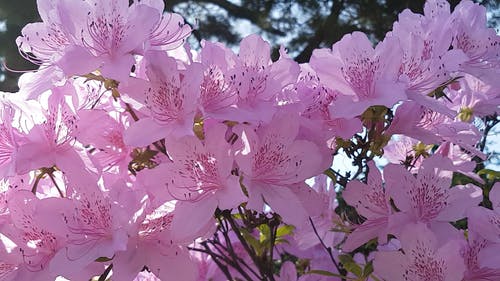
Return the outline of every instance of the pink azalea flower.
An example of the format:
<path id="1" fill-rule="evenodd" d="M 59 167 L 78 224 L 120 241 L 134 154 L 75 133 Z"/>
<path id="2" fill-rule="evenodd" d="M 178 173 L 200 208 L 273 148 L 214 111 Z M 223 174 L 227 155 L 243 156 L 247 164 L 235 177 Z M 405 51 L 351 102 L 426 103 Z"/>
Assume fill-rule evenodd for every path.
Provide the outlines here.
<path id="1" fill-rule="evenodd" d="M 161 52 L 150 52 L 146 55 L 147 63 L 147 74 L 150 80 L 149 85 L 136 81 L 141 89 L 129 89 L 128 94 L 134 99 L 147 106 L 151 117 L 143 118 L 132 124 L 125 133 L 125 143 L 129 145 L 138 146 L 145 146 L 170 135 L 177 137 L 188 135 L 194 135 L 192 128 L 196 111 L 198 107 L 198 101 L 203 74 L 200 64 L 196 63 L 187 66 L 185 71 L 178 70 L 176 61 L 172 58 Z"/>
<path id="2" fill-rule="evenodd" d="M 113 276 L 118 280 L 131 280 L 146 266 L 156 278 L 166 281 L 192 281 L 196 280 L 197 272 L 195 263 L 191 259 L 186 249 L 177 244 L 172 241 L 172 222 L 174 214 L 165 207 L 161 207 L 148 214 L 138 221 L 138 227 L 134 232 L 130 232 L 129 238 L 126 250 L 118 251 L 113 259 L 114 271 Z"/>
<path id="3" fill-rule="evenodd" d="M 18 271 L 22 262 L 22 259 L 19 255 L 7 252 L 7 247 L 3 245 L 3 241 L 1 241 L 3 237 L 0 236 L 0 277 L 2 281 L 15 281 L 17 277 Z"/>
<path id="4" fill-rule="evenodd" d="M 0 201 L 1 199 L 0 208 L 0 277 L 2 281 L 11 281 L 15 280 L 19 270 L 24 262 L 22 254 L 15 241 L 17 236 L 17 233 L 9 235 L 9 230 L 13 225 L 12 219 L 9 213 L 8 200 L 12 192 L 16 191 L 4 182 L 0 186 Z M 11 236 L 10 239 L 7 235 Z"/>
<path id="5" fill-rule="evenodd" d="M 1 228 L 1 232 L 17 244 L 15 251 L 21 252 L 23 262 L 18 265 L 17 280 L 43 280 L 54 279 L 58 274 L 51 269 L 49 265 L 59 250 L 63 248 L 67 242 L 65 228 L 63 221 L 53 217 L 54 214 L 62 213 L 66 209 L 67 205 L 61 203 L 59 198 L 52 198 L 40 200 L 28 190 L 20 190 L 10 193 L 8 200 L 9 212 L 12 224 Z"/>
<path id="6" fill-rule="evenodd" d="M 90 155 L 96 165 L 100 170 L 109 171 L 117 169 L 116 173 L 126 176 L 128 172 L 128 165 L 130 161 L 130 148 L 126 146 L 123 140 L 124 126 L 113 118 L 103 110 L 79 110 L 78 115 L 79 119 L 77 123 L 77 129 L 75 133 L 76 139 L 84 145 L 91 145 L 93 151 Z"/>
<path id="7" fill-rule="evenodd" d="M 346 35 L 338 42 L 333 45 L 331 51 L 324 49 L 315 50 L 310 61 L 310 65 L 317 73 L 322 82 L 330 89 L 341 92 L 344 96 L 340 96 L 330 108 L 331 116 L 335 118 L 352 118 L 362 113 L 368 107 L 374 105 L 384 105 L 391 108 L 396 102 L 406 99 L 402 82 L 398 82 L 398 73 L 401 62 L 402 53 L 397 39 L 388 37 L 373 49 L 372 44 L 363 32 L 355 32 Z"/>
<path id="8" fill-rule="evenodd" d="M 461 50 L 467 55 L 468 59 L 465 63 L 461 65 L 461 70 L 471 74 L 488 83 L 496 86 L 500 85 L 497 78 L 500 73 L 500 36 L 498 36 L 493 28 L 487 28 L 486 19 L 486 8 L 470 1 L 462 1 L 455 8 L 452 14 L 453 38 L 452 46 L 455 49 Z"/>
<path id="9" fill-rule="evenodd" d="M 127 248 L 128 232 L 132 225 L 134 213 L 140 208 L 138 200 L 135 196 L 134 191 L 128 189 L 124 183 L 113 186 L 108 194 L 103 193 L 97 186 L 92 174 L 81 174 L 76 177 L 69 179 L 68 194 L 68 201 L 71 206 L 70 210 L 62 214 L 67 230 L 67 245 L 54 258 L 52 267 L 64 265 L 56 271 L 65 276 L 73 276 L 84 268 L 90 265 L 98 258 L 112 258 L 117 251 L 122 251 Z"/>
<path id="10" fill-rule="evenodd" d="M 161 186 L 155 190 L 161 193 L 168 193 L 175 199 L 179 201 L 176 205 L 172 232 L 175 239 L 182 241 L 190 241 L 203 234 L 213 225 L 213 215 L 216 208 L 225 209 L 235 208 L 241 203 L 246 201 L 240 186 L 238 177 L 232 174 L 234 160 L 231 154 L 230 146 L 225 139 L 227 127 L 222 124 L 205 124 L 205 138 L 203 142 L 193 136 L 186 136 L 180 139 L 167 139 L 168 152 L 173 161 L 169 163 L 162 164 L 154 169 L 160 170 L 163 174 L 157 184 Z"/>
<path id="11" fill-rule="evenodd" d="M 337 245 L 344 239 L 344 233 L 332 231 L 332 227 L 335 227 L 335 223 L 341 223 L 340 217 L 334 212 L 338 204 L 336 198 L 336 193 L 332 182 L 327 183 L 328 176 L 324 175 L 319 175 L 314 178 L 314 184 L 311 189 L 304 185 L 297 185 L 292 187 L 292 191 L 298 196 L 313 222 L 319 237 L 328 245 Z M 295 225 L 295 229 L 293 234 L 294 240 L 298 248 L 303 249 L 307 249 L 317 245 L 321 242 L 317 238 L 313 228 L 309 222 L 299 225 Z"/>
<path id="12" fill-rule="evenodd" d="M 238 98 L 235 86 L 230 79 L 228 71 L 234 67 L 237 59 L 234 53 L 221 44 L 204 41 L 202 43 L 203 47 L 200 53 L 201 62 L 205 69 L 203 80 L 201 85 L 200 104 L 205 116 L 215 116 L 220 118 L 235 112 L 229 111 L 229 107 L 236 104 Z"/>
<path id="13" fill-rule="evenodd" d="M 19 94 L 29 99 L 34 99 L 38 98 L 41 94 L 49 90 L 55 86 L 53 85 L 62 85 L 66 83 L 66 79 L 62 70 L 55 66 L 49 67 L 41 67 L 37 70 L 33 72 L 28 72 L 21 75 L 18 81 L 19 90 Z"/>
<path id="14" fill-rule="evenodd" d="M 420 222 L 428 224 L 435 231 L 443 231 L 436 233 L 440 239 L 444 237 L 444 233 L 454 232 L 454 230 L 448 222 L 459 220 L 466 216 L 467 209 L 477 206 L 481 200 L 481 189 L 471 185 L 450 187 L 451 183 L 451 175 L 454 168 L 450 160 L 438 155 L 434 155 L 424 160 L 420 168 L 416 177 L 399 165 L 389 164 L 384 170 L 384 177 L 386 181 L 386 190 L 393 200 L 395 205 L 401 212 L 394 214 L 391 218 L 390 223 L 394 228 L 395 233 L 407 223 L 416 222 Z"/>
<path id="15" fill-rule="evenodd" d="M 272 63 L 270 56 L 270 45 L 255 33 L 244 38 L 241 42 L 238 56 L 235 67 L 229 72 L 229 76 L 232 83 L 236 89 L 238 97 L 238 112 L 232 116 L 231 120 L 238 121 L 263 121 L 268 122 L 272 117 L 275 111 L 274 106 L 276 102 L 277 96 L 283 89 L 296 81 L 299 73 L 299 67 L 297 63 L 287 56 L 283 48 L 280 52 L 280 57 L 278 61 Z"/>
<path id="16" fill-rule="evenodd" d="M 187 23 L 186 25 L 181 15 L 174 13 L 164 13 L 164 1 L 160 0 L 141 0 L 133 3 L 133 5 L 143 4 L 154 8 L 160 15 L 160 19 L 156 24 L 150 33 L 147 42 L 146 41 L 147 46 L 144 46 L 145 50 L 153 49 L 170 50 L 176 49 L 184 43 L 186 39 L 191 33 L 191 28 Z"/>
<path id="17" fill-rule="evenodd" d="M 6 104 L 2 104 L 2 108 L 0 110 L 0 121 L 1 119 L 0 128 L 0 178 L 4 178 L 16 175 L 15 169 L 16 161 L 16 155 L 18 150 L 19 144 L 22 140 L 20 138 L 22 135 L 17 129 L 13 127 L 12 123 L 14 119 L 15 110 L 10 106 Z"/>
<path id="18" fill-rule="evenodd" d="M 492 203 L 493 210 L 487 209 L 483 207 L 479 207 L 471 208 L 468 213 L 468 220 L 469 228 L 474 231 L 478 235 L 489 241 L 496 243 L 500 243 L 500 183 L 496 183 L 492 188 L 489 194 L 489 198 Z"/>
<path id="19" fill-rule="evenodd" d="M 401 234 L 400 239 L 404 253 L 397 251 L 376 252 L 374 262 L 374 271 L 376 275 L 388 281 L 390 280 L 435 281 L 453 281 L 462 280 L 465 269 L 464 262 L 460 255 L 460 241 L 452 240 L 443 245 L 438 244 L 436 237 L 424 224 L 411 224 L 406 227 Z"/>
<path id="20" fill-rule="evenodd" d="M 318 129 L 318 131 L 327 131 L 327 138 L 338 137 L 348 139 L 352 137 L 355 133 L 360 131 L 362 127 L 361 121 L 356 118 L 333 118 L 330 113 L 329 106 L 335 103 L 341 93 L 332 90 L 321 84 L 319 78 L 312 69 L 307 68 L 308 65 L 303 66 L 301 76 L 295 86 L 297 98 L 296 103 L 300 105 L 302 109 L 301 116 L 313 120 L 322 122 L 322 128 Z"/>
<path id="21" fill-rule="evenodd" d="M 420 140 L 426 144 L 439 143 L 441 139 L 433 132 L 437 132 L 437 127 L 446 121 L 450 122 L 449 118 L 442 114 L 437 113 L 418 104 L 410 101 L 411 102 L 405 102 L 397 107 L 393 121 L 387 131 L 390 134 L 400 134 Z"/>
<path id="22" fill-rule="evenodd" d="M 403 135 L 393 135 L 391 139 L 388 143 L 384 148 L 384 158 L 387 159 L 390 163 L 399 164 L 403 163 L 408 157 L 414 157 L 414 149 L 418 142 L 418 141 L 410 137 Z M 419 167 L 424 157 L 420 157 L 413 165 L 412 169 Z"/>
<path id="23" fill-rule="evenodd" d="M 453 112 L 440 102 L 433 98 L 426 96 L 435 89 L 452 78 L 450 74 L 454 71 L 457 71 L 460 63 L 464 62 L 468 58 L 459 50 L 449 50 L 452 39 L 451 27 L 449 17 L 449 5 L 447 1 L 439 1 L 427 1 L 424 8 L 425 16 L 412 13 L 410 10 L 404 10 L 399 16 L 398 22 L 394 23 L 393 31 L 388 35 L 398 38 L 403 51 L 403 59 L 399 70 L 400 78 L 407 82 L 407 87 L 406 92 L 409 98 L 425 106 L 451 116 Z"/>
<path id="24" fill-rule="evenodd" d="M 497 88 L 490 86 L 492 85 L 487 84 L 473 76 L 466 74 L 464 78 L 460 80 L 459 89 L 449 89 L 448 91 L 450 96 L 453 101 L 453 107 L 455 111 L 460 113 L 459 118 L 466 122 L 472 122 L 475 116 L 480 117 L 480 118 L 500 112 L 499 106 L 500 102 L 500 96 L 498 93 Z"/>
<path id="25" fill-rule="evenodd" d="M 296 194 L 288 187 L 300 183 L 325 169 L 321 164 L 322 157 L 316 144 L 310 141 L 297 139 L 299 127 L 297 116 L 290 112 L 283 111 L 277 114 L 268 125 L 264 125 L 257 128 L 250 126 L 241 126 L 237 128 L 243 147 L 236 153 L 236 161 L 243 176 L 243 182 L 249 193 L 248 207 L 259 211 L 263 209 L 264 200 L 271 208 L 282 216 L 286 222 L 294 222 L 299 225 L 307 221 L 308 214 Z M 289 208 L 290 204 L 297 206 L 293 210 Z"/>
<path id="26" fill-rule="evenodd" d="M 462 254 L 467 267 L 463 281 L 485 281 L 496 280 L 500 278 L 500 260 L 498 256 L 498 252 L 500 249 L 500 243 L 493 243 L 481 237 L 473 231 L 469 231 L 468 236 L 468 243 L 462 251 Z"/>
<path id="27" fill-rule="evenodd" d="M 467 152 L 463 150 L 460 146 L 454 144 L 448 141 L 446 141 L 439 146 L 434 153 L 445 157 L 451 160 L 454 167 L 454 171 L 461 173 L 475 180 L 480 183 L 484 183 L 484 180 L 478 175 L 474 171 L 476 166 L 475 161 L 471 161 L 474 156 L 474 152 Z"/>
<path id="28" fill-rule="evenodd" d="M 160 13 L 154 8 L 147 5 L 136 3 L 129 7 L 127 1 L 121 1 L 117 0 L 105 1 L 89 0 L 85 3 L 89 5 L 87 17 L 81 30 L 76 31 L 81 32 L 82 40 L 80 45 L 67 51 L 67 56 L 71 56 L 71 59 L 62 60 L 59 64 L 64 71 L 80 74 L 85 74 L 93 71 L 99 69 L 104 77 L 110 78 L 120 81 L 125 81 L 129 75 L 131 66 L 135 63 L 133 56 L 133 52 L 136 48 L 140 47 L 149 36 L 160 19 Z M 87 62 L 83 64 L 80 62 Z"/>
<path id="29" fill-rule="evenodd" d="M 77 60 L 76 58 L 69 53 L 69 49 L 76 48 L 81 39 L 80 34 L 82 27 L 86 22 L 86 16 L 90 9 L 85 1 L 80 1 L 73 3 L 62 0 L 37 0 L 38 11 L 43 22 L 31 23 L 25 26 L 22 31 L 22 36 L 18 37 L 16 41 L 20 51 L 26 59 L 36 64 L 41 65 L 41 69 L 51 69 L 47 72 L 55 71 L 55 70 L 62 60 Z M 88 67 L 88 61 L 78 59 L 78 63 L 83 65 L 79 67 Z"/>
<path id="30" fill-rule="evenodd" d="M 446 116 L 438 112 L 433 111 L 412 101 L 408 101 L 397 107 L 394 119 L 387 131 L 388 134 L 402 134 L 416 139 L 421 141 L 425 144 L 438 144 L 444 141 L 449 141 L 462 147 L 471 152 L 476 154 L 481 157 L 483 154 L 474 147 L 480 139 L 480 132 L 471 124 L 453 120 Z"/>
<path id="31" fill-rule="evenodd" d="M 16 168 L 17 173 L 23 174 L 33 170 L 46 167 L 47 168 L 55 166 L 67 173 L 79 173 L 87 168 L 73 145 L 77 117 L 62 96 L 53 93 L 49 98 L 47 108 L 43 113 L 45 119 L 43 123 L 34 125 L 30 130 L 25 140 L 19 147 Z"/>
<path id="32" fill-rule="evenodd" d="M 32 186 L 30 181 L 30 177 L 29 173 L 24 175 L 17 175 L 7 178 L 2 178 L 0 181 L 0 226 L 5 222 L 10 223 L 10 218 L 8 206 L 8 199 L 11 194 L 19 190 L 31 190 Z"/>
<path id="33" fill-rule="evenodd" d="M 22 31 L 22 36 L 17 39 L 17 43 L 21 52 L 31 61 L 40 64 L 42 68 L 61 69 L 67 77 L 76 74 L 86 74 L 95 70 L 99 69 L 105 77 L 124 82 L 129 75 L 131 66 L 135 63 L 134 54 L 143 53 L 145 49 L 174 49 L 181 45 L 189 34 L 191 30 L 179 15 L 170 13 L 163 14 L 164 5 L 162 1 L 154 0 L 134 2 L 129 8 L 127 1 L 114 0 L 105 2 L 93 0 L 81 1 L 73 3 L 63 0 L 38 0 L 38 6 L 43 22 L 39 23 L 28 24 Z"/>
<path id="34" fill-rule="evenodd" d="M 113 100 L 111 91 L 106 90 L 104 83 L 100 81 L 90 80 L 90 81 L 85 78 L 81 77 L 70 80 L 72 87 L 62 92 L 64 96 L 71 97 L 71 102 L 68 101 L 68 104 L 74 108 L 76 112 L 83 110 L 99 109 L 114 112 L 116 107 L 112 102 Z"/>
<path id="35" fill-rule="evenodd" d="M 388 225 L 388 220 L 392 212 L 389 200 L 390 199 L 383 186 L 381 173 L 372 161 L 368 163 L 369 171 L 368 182 L 365 184 L 359 181 L 350 181 L 342 194 L 345 201 L 350 205 L 356 208 L 357 213 L 367 219 L 362 224 L 354 227 L 354 231 L 348 235 L 346 240 L 342 247 L 343 250 L 349 252 L 354 250 L 358 247 L 372 239 L 378 237 L 380 243 L 387 243 L 387 236 L 390 232 Z"/>

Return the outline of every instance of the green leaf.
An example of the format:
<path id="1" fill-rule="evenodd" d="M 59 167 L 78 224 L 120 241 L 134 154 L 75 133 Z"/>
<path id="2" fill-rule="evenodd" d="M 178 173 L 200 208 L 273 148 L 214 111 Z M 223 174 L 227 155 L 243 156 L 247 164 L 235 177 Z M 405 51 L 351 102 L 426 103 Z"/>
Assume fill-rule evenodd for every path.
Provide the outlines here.
<path id="1" fill-rule="evenodd" d="M 258 240 L 246 230 L 244 229 L 240 229 L 240 233 L 241 233 L 243 237 L 247 242 L 255 251 L 257 255 L 260 255 L 264 252 L 264 248 L 260 241 Z"/>
<path id="2" fill-rule="evenodd" d="M 368 262 L 365 266 L 363 270 L 363 277 L 369 277 L 372 272 L 373 274 L 373 264 L 371 260 L 370 262 Z"/>
<path id="3" fill-rule="evenodd" d="M 243 218 L 241 214 L 239 213 L 234 213 L 236 214 L 232 214 L 233 218 L 240 220 Z"/>
<path id="4" fill-rule="evenodd" d="M 486 175 L 486 178 L 489 180 L 493 180 L 500 179 L 500 171 L 497 171 L 489 169 L 483 169 L 479 171 L 478 170 L 478 175 L 483 176 L 481 175 Z"/>
<path id="5" fill-rule="evenodd" d="M 284 243 L 290 244 L 290 242 L 286 239 L 282 238 L 278 238 L 275 240 L 275 244 L 279 244 Z"/>
<path id="6" fill-rule="evenodd" d="M 311 270 L 306 273 L 307 274 L 316 274 L 326 276 L 337 276 L 337 274 L 332 273 L 328 271 L 322 270 Z"/>
<path id="7" fill-rule="evenodd" d="M 353 259 L 350 255 L 340 255 L 339 257 L 340 261 L 345 269 L 349 272 L 353 273 L 355 276 L 359 277 L 363 277 L 363 270 Z"/>
<path id="8" fill-rule="evenodd" d="M 276 234 L 277 239 L 278 238 L 288 235 L 292 234 L 295 228 L 294 226 L 290 225 L 285 225 L 278 227 Z"/>
<path id="9" fill-rule="evenodd" d="M 258 228 L 260 231 L 260 242 L 263 243 L 270 240 L 271 238 L 271 232 L 269 226 L 266 224 L 262 224 L 258 226 Z"/>
<path id="10" fill-rule="evenodd" d="M 97 262 L 108 262 L 112 260 L 112 258 L 104 257 L 100 257 L 95 260 Z"/>
<path id="11" fill-rule="evenodd" d="M 306 274 L 315 274 L 325 276 L 333 277 L 337 277 L 342 279 L 351 280 L 356 280 L 355 278 L 344 276 L 340 274 L 338 274 L 323 270 L 311 270 L 305 273 Z"/>

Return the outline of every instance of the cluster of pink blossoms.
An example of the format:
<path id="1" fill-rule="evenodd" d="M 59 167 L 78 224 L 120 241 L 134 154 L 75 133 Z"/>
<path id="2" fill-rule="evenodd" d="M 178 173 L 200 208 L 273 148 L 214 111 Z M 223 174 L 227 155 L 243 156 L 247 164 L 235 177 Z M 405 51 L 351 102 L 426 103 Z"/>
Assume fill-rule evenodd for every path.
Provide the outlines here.
<path id="1" fill-rule="evenodd" d="M 332 259 L 354 252 L 353 259 L 358 265 L 373 264 L 373 272 L 363 280 L 463 281 L 500 280 L 500 187 L 498 183 L 484 196 L 482 187 L 471 184 L 451 186 L 453 174 L 461 173 L 480 185 L 485 183 L 474 171 L 476 164 L 472 159 L 486 159 L 478 147 L 482 134 L 473 124 L 474 119 L 500 113 L 500 36 L 486 26 L 486 8 L 463 0 L 451 13 L 447 1 L 428 0 L 422 16 L 405 9 L 383 41 L 374 46 L 365 34 L 358 32 L 346 35 L 330 49 L 315 50 L 309 63 L 298 64 L 281 48 L 278 61 L 270 60 L 270 45 L 255 34 L 242 39 L 238 54 L 219 43 L 204 41 L 198 53 L 184 43 L 191 30 L 177 14 L 164 13 L 162 0 L 136 0 L 130 7 L 127 0 L 37 0 L 42 22 L 27 24 L 17 42 L 21 54 L 41 67 L 36 71 L 22 75 L 19 93 L 2 93 L 0 104 L 0 280 L 54 280 L 60 276 L 70 280 L 88 280 L 103 273 L 112 264 L 112 280 L 152 280 L 193 281 L 226 280 L 211 257 L 187 249 L 213 234 L 216 223 L 214 211 L 235 209 L 243 204 L 247 210 L 278 213 L 285 224 L 294 226 L 285 243 L 275 245 L 277 253 L 288 252 L 309 262 L 306 270 L 328 272 L 332 275 L 298 274 L 296 264 L 285 260 L 272 280 L 279 281 L 342 280 L 321 243 L 332 247 Z M 379 149 L 390 163 L 380 172 L 373 162 L 368 162 L 369 173 L 366 181 L 349 181 L 341 196 L 364 220 L 355 223 L 335 214 L 337 189 L 322 173 L 332 165 L 333 152 L 346 148 L 346 140 L 363 131 L 375 134 Z M 382 108 L 395 112 L 389 123 L 368 115 Z M 375 239 L 379 246 L 367 256 L 354 250 Z M 450 223 L 467 217 L 468 229 L 460 230 Z M 249 260 L 241 245 L 233 245 L 242 260 Z M 315 184 L 309 187 L 304 181 L 313 177 Z M 487 194 L 491 209 L 482 204 Z M 400 165 L 411 158 L 411 165 Z"/>

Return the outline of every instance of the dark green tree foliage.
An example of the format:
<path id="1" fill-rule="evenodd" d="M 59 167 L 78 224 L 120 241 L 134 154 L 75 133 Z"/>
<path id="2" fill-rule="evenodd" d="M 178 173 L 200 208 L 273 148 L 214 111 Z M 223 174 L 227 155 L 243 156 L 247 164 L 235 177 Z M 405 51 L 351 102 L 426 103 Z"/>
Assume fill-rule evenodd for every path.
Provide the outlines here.
<path id="1" fill-rule="evenodd" d="M 277 50 L 280 44 L 285 45 L 298 62 L 307 62 L 314 48 L 329 47 L 344 35 L 358 29 L 369 34 L 374 41 L 380 40 L 392 28 L 392 24 L 397 18 L 398 13 L 407 8 L 421 14 L 424 0 L 269 0 L 166 0 L 166 11 L 174 11 L 184 16 L 189 23 L 196 28 L 194 35 L 195 41 L 203 39 L 220 41 L 230 46 L 236 46 L 243 35 L 249 31 L 241 29 L 249 28 L 251 32 L 257 32 L 264 36 Z M 36 0 L 0 0 L 0 21 L 5 23 L 6 30 L 0 29 L 0 57 L 6 58 L 6 63 L 9 68 L 17 70 L 35 69 L 36 67 L 23 59 L 18 53 L 15 40 L 24 25 L 30 22 L 35 22 L 40 20 L 36 10 Z M 19 73 L 9 72 L 2 68 L 0 74 L 5 79 L 0 84 L 0 91 L 16 91 Z M 500 26 L 500 3 L 496 0 L 478 0 L 491 11 L 490 25 Z M 453 8 L 460 0 L 450 0 Z"/>
<path id="2" fill-rule="evenodd" d="M 30 70 L 38 68 L 20 56 L 15 41 L 20 34 L 22 29 L 27 23 L 32 22 L 40 21 L 36 6 L 36 0 L 16 0 L 14 1 L 0 0 L 0 26 L 5 27 L 0 29 L 0 57 L 10 69 L 19 70 Z M 17 91 L 17 80 L 21 73 L 14 73 L 6 70 L 2 65 L 0 68 L 0 91 Z"/>

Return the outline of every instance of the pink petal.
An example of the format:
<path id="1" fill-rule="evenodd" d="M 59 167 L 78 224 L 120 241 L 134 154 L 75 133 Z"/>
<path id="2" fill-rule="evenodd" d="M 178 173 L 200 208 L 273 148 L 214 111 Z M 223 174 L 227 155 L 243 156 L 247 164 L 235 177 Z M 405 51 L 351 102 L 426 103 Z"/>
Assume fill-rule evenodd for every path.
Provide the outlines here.
<path id="1" fill-rule="evenodd" d="M 88 50 L 80 46 L 73 45 L 65 49 L 64 55 L 57 61 L 56 65 L 62 69 L 66 75 L 76 74 L 77 75 L 84 75 L 94 71 L 98 69 L 102 63 L 102 59 L 101 59 L 90 54 Z"/>
<path id="2" fill-rule="evenodd" d="M 138 147 L 143 147 L 149 145 L 154 142 L 166 137 L 169 133 L 170 129 L 164 125 L 158 123 L 151 118 L 143 118 L 131 124 L 129 128 L 125 130 L 124 135 L 124 142 L 128 145 Z"/>
<path id="3" fill-rule="evenodd" d="M 464 218 L 468 209 L 477 206 L 482 200 L 482 191 L 480 188 L 473 185 L 468 185 L 464 186 L 456 186 L 452 187 L 449 191 L 448 206 L 440 212 L 436 219 L 443 221 L 455 221 Z"/>
<path id="4" fill-rule="evenodd" d="M 405 257 L 402 253 L 397 251 L 387 252 L 375 252 L 375 255 L 373 263 L 374 267 L 374 272 L 377 276 L 385 279 L 386 280 L 403 280 L 404 272 L 406 266 L 407 266 Z"/>
<path id="5" fill-rule="evenodd" d="M 492 203 L 493 209 L 498 213 L 500 213 L 500 182 L 498 182 L 494 184 L 489 193 L 489 198 Z"/>
<path id="6" fill-rule="evenodd" d="M 214 213 L 217 206 L 217 201 L 212 197 L 201 200 L 195 203 L 185 202 L 177 202 L 174 212 L 174 217 L 172 223 L 172 239 L 180 243 L 191 242 L 198 237 L 206 234 L 206 233 L 214 222 Z"/>
<path id="7" fill-rule="evenodd" d="M 387 240 L 388 221 L 387 218 L 380 218 L 376 219 L 371 219 L 367 220 L 360 225 L 355 228 L 353 232 L 348 235 L 346 240 L 342 247 L 343 251 L 349 252 L 353 251 L 360 246 L 372 239 L 381 236 L 385 236 L 385 239 L 378 242 L 382 243 Z"/>
<path id="8" fill-rule="evenodd" d="M 260 191 L 262 192 L 262 196 L 267 204 L 277 213 L 283 218 L 284 222 L 298 226 L 308 223 L 308 217 L 309 215 L 307 211 L 296 194 L 292 192 L 289 188 L 283 187 L 277 187 L 275 186 L 273 187 L 264 188 Z M 290 206 L 294 206 L 294 208 L 290 208 Z"/>

